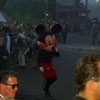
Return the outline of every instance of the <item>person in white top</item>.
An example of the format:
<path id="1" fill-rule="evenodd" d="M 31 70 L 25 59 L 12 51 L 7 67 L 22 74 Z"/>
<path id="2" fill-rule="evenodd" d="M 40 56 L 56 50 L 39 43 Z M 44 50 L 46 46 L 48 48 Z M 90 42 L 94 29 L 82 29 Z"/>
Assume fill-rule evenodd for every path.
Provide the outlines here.
<path id="1" fill-rule="evenodd" d="M 7 50 L 10 55 L 10 37 L 7 33 Z"/>
<path id="2" fill-rule="evenodd" d="M 4 31 L 6 35 L 5 37 L 6 39 L 6 48 L 8 53 L 10 54 L 10 37 L 9 33 L 10 35 L 10 31 L 9 27 L 4 27 Z"/>

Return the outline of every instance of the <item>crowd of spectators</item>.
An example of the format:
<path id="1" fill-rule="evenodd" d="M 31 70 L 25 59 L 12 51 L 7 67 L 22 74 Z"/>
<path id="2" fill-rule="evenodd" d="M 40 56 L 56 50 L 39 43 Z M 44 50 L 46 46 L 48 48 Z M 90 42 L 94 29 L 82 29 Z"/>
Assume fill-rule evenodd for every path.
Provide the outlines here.
<path id="1" fill-rule="evenodd" d="M 19 67 L 23 67 L 24 68 L 26 64 L 26 60 L 27 58 L 29 59 L 33 58 L 32 57 L 35 53 L 35 48 L 36 34 L 34 30 L 35 28 L 35 26 L 27 23 L 25 22 L 20 23 L 17 21 L 16 20 L 13 24 L 9 25 L 5 23 L 1 22 L 0 23 L 0 55 L 1 53 L 0 58 L 0 65 L 1 65 L 0 69 L 2 69 L 3 67 L 3 69 L 12 65 Z"/>

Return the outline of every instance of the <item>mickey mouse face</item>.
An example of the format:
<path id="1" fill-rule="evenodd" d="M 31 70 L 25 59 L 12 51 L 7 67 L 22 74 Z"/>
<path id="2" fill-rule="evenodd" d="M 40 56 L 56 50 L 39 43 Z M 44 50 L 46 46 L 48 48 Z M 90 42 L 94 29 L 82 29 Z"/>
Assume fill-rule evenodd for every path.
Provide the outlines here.
<path id="1" fill-rule="evenodd" d="M 53 40 L 52 35 L 47 35 L 45 38 L 46 45 L 47 43 L 49 46 L 53 46 L 54 41 Z"/>
<path id="2" fill-rule="evenodd" d="M 47 35 L 45 38 L 45 43 L 50 46 L 54 46 L 55 48 L 56 44 L 57 46 L 56 39 L 55 35 Z"/>

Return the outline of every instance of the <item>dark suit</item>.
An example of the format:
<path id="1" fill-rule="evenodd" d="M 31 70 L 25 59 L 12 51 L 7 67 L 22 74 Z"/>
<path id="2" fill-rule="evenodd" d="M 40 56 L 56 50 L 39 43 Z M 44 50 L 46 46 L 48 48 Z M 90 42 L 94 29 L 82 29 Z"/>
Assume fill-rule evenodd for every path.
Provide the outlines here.
<path id="1" fill-rule="evenodd" d="M 88 100 L 84 98 L 77 95 L 72 99 L 75 100 Z"/>

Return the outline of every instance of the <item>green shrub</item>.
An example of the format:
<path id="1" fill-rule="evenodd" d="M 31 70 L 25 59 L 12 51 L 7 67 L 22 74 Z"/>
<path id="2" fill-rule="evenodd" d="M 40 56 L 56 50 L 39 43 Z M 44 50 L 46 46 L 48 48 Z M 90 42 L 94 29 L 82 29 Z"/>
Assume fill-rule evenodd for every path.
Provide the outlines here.
<path id="1" fill-rule="evenodd" d="M 25 21 L 31 24 L 39 24 L 41 21 L 42 20 L 38 18 L 34 18 L 29 14 L 27 14 L 23 16 L 18 12 L 13 12 L 12 16 L 13 18 L 13 20 L 18 20 L 20 22 Z"/>

